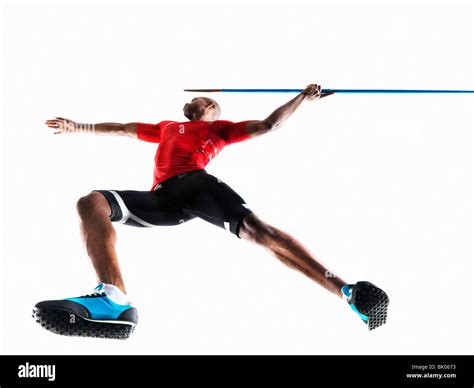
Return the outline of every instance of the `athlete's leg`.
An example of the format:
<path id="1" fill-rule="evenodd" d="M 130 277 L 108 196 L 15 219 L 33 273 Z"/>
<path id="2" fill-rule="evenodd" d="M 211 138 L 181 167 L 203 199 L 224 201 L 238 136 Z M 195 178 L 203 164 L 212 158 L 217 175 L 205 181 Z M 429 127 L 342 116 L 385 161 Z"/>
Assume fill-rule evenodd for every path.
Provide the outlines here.
<path id="1" fill-rule="evenodd" d="M 285 264 L 302 272 L 321 285 L 338 296 L 342 298 L 341 287 L 346 284 L 342 279 L 334 275 L 324 266 L 299 242 L 287 233 L 267 224 L 258 218 L 247 206 L 244 199 L 229 186 L 211 174 L 203 173 L 198 173 L 181 181 L 184 187 L 183 192 L 188 191 L 187 195 L 188 199 L 185 211 L 227 230 L 239 237 L 249 240 L 263 246 L 268 249 Z"/>
<path id="2" fill-rule="evenodd" d="M 93 192 L 79 199 L 77 203 L 77 209 L 80 219 L 80 224 L 81 232 L 88 256 L 89 256 L 95 269 L 99 282 L 114 285 L 121 289 L 125 294 L 126 292 L 115 248 L 116 240 L 116 233 L 109 216 L 111 213 L 111 208 L 106 199 L 103 195 L 97 192 Z"/>
<path id="3" fill-rule="evenodd" d="M 176 193 L 184 202 L 184 213 L 198 217 L 219 227 L 227 230 L 236 236 L 250 241 L 262 246 L 267 249 L 288 266 L 301 272 L 337 296 L 346 300 L 368 326 L 371 330 L 385 323 L 388 303 L 388 297 L 385 292 L 369 282 L 362 281 L 355 284 L 348 284 L 322 264 L 311 252 L 292 236 L 287 233 L 260 220 L 252 211 L 241 196 L 234 191 L 231 187 L 212 175 L 204 171 L 188 175 L 176 184 Z"/>
<path id="4" fill-rule="evenodd" d="M 117 222 L 127 225 L 139 227 L 147 227 L 163 225 L 178 225 L 192 219 L 193 215 L 186 215 L 176 201 L 167 192 L 165 183 L 161 192 L 139 191 L 96 190 L 78 200 L 77 209 L 80 217 L 82 234 L 88 254 L 94 267 L 100 283 L 91 294 L 66 299 L 41 301 L 35 305 L 33 317 L 44 328 L 55 333 L 65 335 L 124 339 L 130 336 L 138 322 L 138 313 L 126 293 L 115 249 L 116 233 L 112 223 Z"/>
<path id="5" fill-rule="evenodd" d="M 250 213 L 243 218 L 239 230 L 239 237 L 262 246 L 267 249 L 286 265 L 303 273 L 322 286 L 339 297 L 342 297 L 341 287 L 346 284 L 343 280 L 329 271 L 329 269 L 319 262 L 313 254 L 296 239 L 289 234 L 277 228 L 266 223 L 257 217 L 254 213 Z"/>

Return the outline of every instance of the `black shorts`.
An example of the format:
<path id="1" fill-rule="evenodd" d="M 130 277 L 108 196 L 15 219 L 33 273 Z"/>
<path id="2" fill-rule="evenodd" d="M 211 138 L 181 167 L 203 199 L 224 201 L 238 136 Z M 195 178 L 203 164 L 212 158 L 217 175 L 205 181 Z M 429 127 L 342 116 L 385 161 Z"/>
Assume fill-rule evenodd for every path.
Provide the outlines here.
<path id="1" fill-rule="evenodd" d="M 110 217 L 111 221 L 139 227 L 166 226 L 177 225 L 198 217 L 213 224 L 229 231 L 239 237 L 239 228 L 243 217 L 252 212 L 241 197 L 229 186 L 203 169 L 199 169 L 176 175 L 157 185 L 153 191 L 144 191 L 92 190 L 104 195 L 111 208 Z"/>

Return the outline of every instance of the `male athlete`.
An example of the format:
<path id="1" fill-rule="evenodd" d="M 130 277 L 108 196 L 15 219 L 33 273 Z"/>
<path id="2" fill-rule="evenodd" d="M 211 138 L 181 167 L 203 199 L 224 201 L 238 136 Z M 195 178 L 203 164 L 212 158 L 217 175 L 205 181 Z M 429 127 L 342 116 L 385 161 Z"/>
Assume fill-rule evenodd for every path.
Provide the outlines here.
<path id="1" fill-rule="evenodd" d="M 285 264 L 301 272 L 326 289 L 349 303 L 352 308 L 368 326 L 369 330 L 385 324 L 389 300 L 385 292 L 368 282 L 362 281 L 355 284 L 348 284 L 325 267 L 294 237 L 259 218 L 232 188 L 205 170 L 206 165 L 226 146 L 251 139 L 273 131 L 280 127 L 304 100 L 316 100 L 330 94 L 322 95 L 320 85 L 310 84 L 298 95 L 277 109 L 264 120 L 250 120 L 238 122 L 219 120 L 220 108 L 217 102 L 208 97 L 196 97 L 184 105 L 183 112 L 189 122 L 163 121 L 157 124 L 147 124 L 135 122 L 124 124 L 115 123 L 81 124 L 59 117 L 45 122 L 47 126 L 55 129 L 55 134 L 66 134 L 79 132 L 127 136 L 148 142 L 159 143 L 155 158 L 154 181 L 150 191 L 94 190 L 77 202 L 82 234 L 88 254 L 95 269 L 99 284 L 92 294 L 73 298 L 41 302 L 35 305 L 34 316 L 40 325 L 56 334 L 124 339 L 129 337 L 138 321 L 138 314 L 126 293 L 115 248 L 116 237 L 113 222 L 139 227 L 167 226 L 178 225 L 197 217 L 224 229 L 238 237 L 266 248 Z"/>

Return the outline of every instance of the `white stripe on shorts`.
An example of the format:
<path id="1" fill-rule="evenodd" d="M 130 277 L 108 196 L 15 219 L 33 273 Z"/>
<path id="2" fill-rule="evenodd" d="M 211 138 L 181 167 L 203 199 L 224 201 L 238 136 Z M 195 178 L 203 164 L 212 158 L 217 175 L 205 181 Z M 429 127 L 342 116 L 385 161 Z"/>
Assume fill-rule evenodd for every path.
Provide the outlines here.
<path id="1" fill-rule="evenodd" d="M 122 212 L 122 219 L 118 222 L 122 223 L 126 223 L 127 219 L 131 219 L 144 226 L 151 227 L 157 226 L 149 223 L 137 216 L 130 212 L 123 200 L 119 195 L 118 193 L 114 191 L 110 191 L 113 195 L 117 201 Z"/>

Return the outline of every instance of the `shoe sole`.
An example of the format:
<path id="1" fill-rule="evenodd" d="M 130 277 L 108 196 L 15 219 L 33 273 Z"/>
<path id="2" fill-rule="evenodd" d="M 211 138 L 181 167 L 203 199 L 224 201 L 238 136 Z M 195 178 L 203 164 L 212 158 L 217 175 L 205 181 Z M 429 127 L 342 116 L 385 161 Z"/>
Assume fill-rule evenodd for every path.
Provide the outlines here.
<path id="1" fill-rule="evenodd" d="M 357 283 L 354 287 L 352 292 L 351 301 L 356 307 L 359 312 L 367 316 L 369 320 L 366 322 L 370 331 L 386 323 L 389 301 L 388 295 L 382 290 L 369 282 L 362 281 Z"/>
<path id="2" fill-rule="evenodd" d="M 106 321 L 86 319 L 73 312 L 67 310 L 53 309 L 43 309 L 33 308 L 33 317 L 38 324 L 45 329 L 56 334 L 67 336 L 89 337 L 113 339 L 128 339 L 134 330 L 135 324 L 123 321 Z"/>

